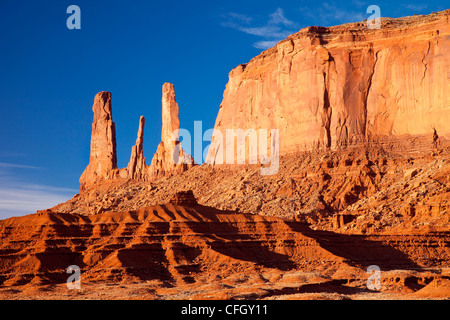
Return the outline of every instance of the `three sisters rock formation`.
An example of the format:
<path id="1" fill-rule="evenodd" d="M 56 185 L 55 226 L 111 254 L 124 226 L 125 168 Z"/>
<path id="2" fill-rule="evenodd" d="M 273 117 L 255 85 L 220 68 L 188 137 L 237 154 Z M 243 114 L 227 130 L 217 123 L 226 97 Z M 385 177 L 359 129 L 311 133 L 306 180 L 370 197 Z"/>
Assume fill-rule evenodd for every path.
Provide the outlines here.
<path id="1" fill-rule="evenodd" d="M 117 169 L 117 161 L 115 127 L 112 116 L 111 93 L 107 92 L 101 92 L 96 95 L 93 106 L 94 117 L 92 127 L 90 155 L 90 161 L 80 178 L 80 190 L 82 191 L 88 187 L 104 180 L 111 180 L 120 178 L 147 181 L 153 180 L 163 176 L 185 171 L 195 164 L 191 156 L 184 153 L 178 140 L 179 120 L 179 109 L 175 97 L 174 85 L 166 82 L 163 86 L 162 109 L 162 120 L 163 118 L 161 141 L 153 158 L 150 165 L 147 165 L 143 153 L 143 146 L 145 119 L 142 115 L 140 119 L 136 143 L 132 148 L 130 160 L 126 168 Z"/>

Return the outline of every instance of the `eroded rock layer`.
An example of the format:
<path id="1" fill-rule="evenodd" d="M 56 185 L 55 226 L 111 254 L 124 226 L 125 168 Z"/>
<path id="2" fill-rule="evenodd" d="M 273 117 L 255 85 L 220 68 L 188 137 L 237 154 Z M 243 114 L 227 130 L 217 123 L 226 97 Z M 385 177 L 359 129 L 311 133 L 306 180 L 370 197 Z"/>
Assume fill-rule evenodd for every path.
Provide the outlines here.
<path id="1" fill-rule="evenodd" d="M 352 147 L 341 150 L 322 152 L 305 152 L 281 156 L 278 174 L 267 176 L 261 176 L 259 166 L 247 165 L 198 166 L 181 174 L 163 178 L 155 182 L 145 183 L 138 181 L 111 181 L 91 188 L 63 204 L 56 206 L 53 211 L 88 215 L 103 211 L 125 211 L 168 202 L 176 191 L 193 190 L 200 204 L 223 210 L 230 210 L 297 220 L 310 223 L 312 227 L 342 232 L 371 234 L 384 233 L 417 234 L 448 231 L 450 222 L 450 145 L 436 151 L 419 152 L 432 141 L 428 138 L 421 140 L 407 140 L 398 145 L 385 146 L 388 149 Z M 397 153 L 386 150 L 407 148 L 412 146 L 414 151 Z"/>
<path id="2" fill-rule="evenodd" d="M 84 281 L 159 280 L 174 284 L 185 284 L 194 283 L 203 277 L 216 277 L 214 281 L 240 273 L 245 274 L 272 270 L 283 273 L 296 269 L 330 274 L 346 272 L 358 272 L 375 263 L 385 271 L 401 268 L 418 269 L 429 266 L 436 267 L 448 266 L 449 256 L 449 233 L 410 236 L 369 236 L 345 235 L 323 231 L 314 231 L 302 223 L 267 217 L 224 211 L 198 205 L 189 206 L 170 203 L 126 212 L 103 213 L 91 216 L 46 212 L 0 221 L 0 286 L 16 286 L 31 282 L 35 285 L 61 282 L 65 283 L 67 276 L 66 269 L 73 264 L 80 267 Z M 347 279 L 355 281 L 354 274 Z"/>

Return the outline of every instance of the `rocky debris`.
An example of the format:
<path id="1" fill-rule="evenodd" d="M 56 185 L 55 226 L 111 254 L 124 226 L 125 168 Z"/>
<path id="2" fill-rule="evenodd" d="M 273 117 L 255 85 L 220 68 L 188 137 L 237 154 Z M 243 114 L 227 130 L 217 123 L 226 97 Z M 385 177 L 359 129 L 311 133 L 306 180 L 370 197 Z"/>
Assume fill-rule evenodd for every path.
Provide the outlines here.
<path id="1" fill-rule="evenodd" d="M 355 215 L 347 214 L 338 214 L 333 217 L 334 221 L 333 222 L 334 225 L 333 226 L 334 229 L 338 229 L 344 226 L 354 220 L 356 217 Z"/>
<path id="2" fill-rule="evenodd" d="M 446 71 L 450 62 L 450 26 L 449 21 L 450 9 L 431 16 L 411 17 L 403 19 L 383 19 L 382 29 L 369 31 L 360 23 L 347 24 L 333 27 L 309 27 L 301 30 L 254 58 L 246 64 L 240 65 L 231 71 L 216 120 L 215 129 L 222 131 L 223 136 L 226 129 L 256 130 L 278 128 L 280 138 L 279 153 L 283 154 L 317 148 L 328 148 L 337 149 L 352 145 L 376 143 L 383 144 L 404 139 L 408 136 L 426 136 L 424 147 L 428 149 L 437 147 L 437 131 L 440 138 L 450 138 L 450 110 L 449 95 L 442 92 L 450 92 Z M 403 143 L 402 148 L 415 148 L 411 144 Z M 221 152 L 226 153 L 226 142 Z"/>
<path id="3" fill-rule="evenodd" d="M 434 149 L 438 149 L 439 143 L 439 135 L 438 135 L 436 130 L 434 127 L 433 132 L 432 145 Z"/>
<path id="4" fill-rule="evenodd" d="M 441 154 L 432 157 L 429 153 L 396 153 L 379 148 L 369 149 L 350 147 L 344 150 L 324 152 L 304 152 L 281 156 L 279 173 L 272 176 L 261 176 L 258 165 L 224 166 L 212 166 L 204 164 L 177 175 L 163 177 L 150 183 L 133 180 L 113 181 L 87 189 L 84 193 L 52 209 L 59 212 L 74 212 L 87 215 L 95 214 L 95 207 L 102 206 L 105 212 L 112 211 L 134 210 L 146 206 L 168 202 L 177 191 L 192 190 L 200 204 L 223 210 L 238 210 L 242 212 L 291 219 L 308 223 L 314 228 L 349 233 L 377 234 L 387 232 L 393 233 L 441 231 L 448 230 L 450 203 L 450 148 L 445 148 Z M 336 215 L 354 215 L 353 221 L 335 222 Z M 404 173 L 411 170 L 417 172 L 412 178 Z M 101 200 L 106 196 L 107 202 Z"/>
<path id="5" fill-rule="evenodd" d="M 404 178 L 408 180 L 411 179 L 419 173 L 420 169 L 415 168 L 407 170 L 404 174 Z"/>
<path id="6" fill-rule="evenodd" d="M 192 190 L 187 190 L 189 191 L 180 191 L 174 194 L 174 196 L 168 201 L 171 203 L 177 205 L 193 206 L 198 205 L 197 201 Z"/>
<path id="7" fill-rule="evenodd" d="M 418 297 L 433 298 L 448 299 L 450 296 L 450 278 L 440 277 L 434 277 L 434 279 L 427 285 L 414 293 Z"/>
<path id="8" fill-rule="evenodd" d="M 80 189 L 82 192 L 85 188 L 98 182 L 109 178 L 113 170 L 117 168 L 116 138 L 115 131 L 115 125 L 112 117 L 111 94 L 110 92 L 100 92 L 95 97 L 93 107 L 94 118 L 93 118 L 91 139 L 90 154 L 90 161 L 80 178 Z"/>

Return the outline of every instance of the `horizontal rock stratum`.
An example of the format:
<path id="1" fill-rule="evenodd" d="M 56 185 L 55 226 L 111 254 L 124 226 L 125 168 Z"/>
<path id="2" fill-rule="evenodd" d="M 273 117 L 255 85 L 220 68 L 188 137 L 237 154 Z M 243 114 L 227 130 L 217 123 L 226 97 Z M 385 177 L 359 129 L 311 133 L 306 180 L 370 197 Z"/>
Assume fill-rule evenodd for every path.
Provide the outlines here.
<path id="1" fill-rule="evenodd" d="M 312 230 L 302 223 L 270 217 L 232 212 L 194 204 L 189 205 L 169 203 L 130 211 L 104 213 L 90 216 L 56 213 L 49 211 L 0 221 L 0 286 L 14 286 L 28 283 L 43 284 L 63 282 L 67 279 L 66 269 L 70 264 L 81 267 L 84 281 L 143 281 L 158 280 L 171 282 L 183 286 L 206 278 L 208 282 L 214 283 L 237 274 L 253 274 L 259 272 L 271 272 L 277 277 L 282 273 L 294 269 L 313 272 L 319 271 L 333 273 L 347 271 L 349 275 L 356 271 L 355 267 L 364 269 L 373 264 L 379 265 L 384 271 L 400 267 L 417 268 L 431 266 L 445 266 L 448 260 L 448 254 L 445 246 L 439 245 L 440 241 L 448 241 L 449 235 L 362 236 L 348 235 Z M 185 198 L 190 193 L 181 193 L 173 198 Z M 348 282 L 346 278 L 340 278 L 344 284 Z M 191 200 L 196 201 L 191 193 Z"/>
<path id="2" fill-rule="evenodd" d="M 225 129 L 279 129 L 279 154 L 313 149 L 319 146 L 334 148 L 374 141 L 384 141 L 405 136 L 432 135 L 435 129 L 440 137 L 450 138 L 450 106 L 449 102 L 450 82 L 450 32 L 449 19 L 450 9 L 433 15 L 395 19 L 382 18 L 381 30 L 369 30 L 364 23 L 355 23 L 332 27 L 308 27 L 280 42 L 274 47 L 263 52 L 248 63 L 240 65 L 231 71 L 214 127 L 224 135 Z M 220 163 L 210 153 L 208 161 Z M 216 142 L 226 150 L 226 143 Z"/>

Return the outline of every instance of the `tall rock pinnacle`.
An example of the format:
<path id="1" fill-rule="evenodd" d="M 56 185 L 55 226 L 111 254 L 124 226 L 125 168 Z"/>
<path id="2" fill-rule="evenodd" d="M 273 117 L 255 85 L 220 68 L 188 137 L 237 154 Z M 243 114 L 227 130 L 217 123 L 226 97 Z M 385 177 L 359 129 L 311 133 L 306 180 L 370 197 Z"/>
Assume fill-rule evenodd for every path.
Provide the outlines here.
<path id="1" fill-rule="evenodd" d="M 170 83 L 164 83 L 162 95 L 162 124 L 161 141 L 150 165 L 150 175 L 154 178 L 158 178 L 166 175 L 185 171 L 191 166 L 195 164 L 191 156 L 184 153 L 178 140 L 179 137 L 178 132 L 180 123 L 179 118 L 178 105 L 175 99 L 174 85 Z"/>
<path id="2" fill-rule="evenodd" d="M 151 181 L 165 176 L 183 172 L 195 164 L 191 156 L 184 153 L 178 140 L 178 131 L 180 123 L 178 116 L 178 105 L 175 99 L 174 85 L 166 82 L 163 87 L 162 108 L 162 126 L 161 141 L 150 166 L 146 165 L 143 149 L 145 118 L 140 116 L 139 126 L 136 143 L 132 148 L 130 160 L 126 168 L 117 169 L 115 125 L 112 119 L 111 92 L 101 92 L 96 95 L 93 107 L 94 117 L 92 127 L 90 161 L 80 178 L 80 191 L 82 192 L 89 187 L 104 180 L 125 179 L 132 179 L 142 181 Z"/>
<path id="3" fill-rule="evenodd" d="M 305 28 L 283 40 L 250 61 L 233 69 L 229 74 L 229 81 L 224 92 L 216 120 L 215 129 L 219 132 L 239 128 L 246 132 L 253 129 L 279 129 L 279 155 L 319 148 L 338 149 L 371 143 L 392 143 L 403 146 L 406 138 L 411 139 L 421 136 L 431 139 L 435 129 L 442 138 L 450 139 L 450 72 L 450 9 L 430 16 L 400 19 L 384 18 L 382 28 L 369 31 L 365 24 L 355 23 L 332 27 L 311 27 Z M 215 144 L 222 145 L 221 154 L 226 155 L 226 143 L 213 138 Z M 231 150 L 230 154 L 237 158 L 237 151 Z M 215 158 L 211 152 L 207 160 Z"/>
<path id="4" fill-rule="evenodd" d="M 115 127 L 112 117 L 111 94 L 112 93 L 103 91 L 99 93 L 95 96 L 93 107 L 94 117 L 93 119 L 90 152 L 90 161 L 80 178 L 80 189 L 82 190 L 88 185 L 94 184 L 99 180 L 107 179 L 110 174 L 111 170 L 116 169 L 117 165 L 116 142 Z"/>
<path id="5" fill-rule="evenodd" d="M 170 83 L 164 83 L 163 87 L 162 96 L 162 122 L 161 141 L 164 142 L 174 141 L 178 141 L 178 134 L 172 136 L 176 130 L 179 130 L 180 123 L 179 118 L 179 108 L 177 103 L 175 99 L 174 85 Z"/>
<path id="6" fill-rule="evenodd" d="M 146 166 L 145 162 L 145 158 L 143 154 L 143 140 L 144 132 L 145 120 L 144 116 L 141 116 L 140 119 L 138 133 L 136 143 L 132 148 L 131 156 L 129 163 L 127 167 L 128 174 L 128 178 L 140 180 L 145 180 Z"/>

